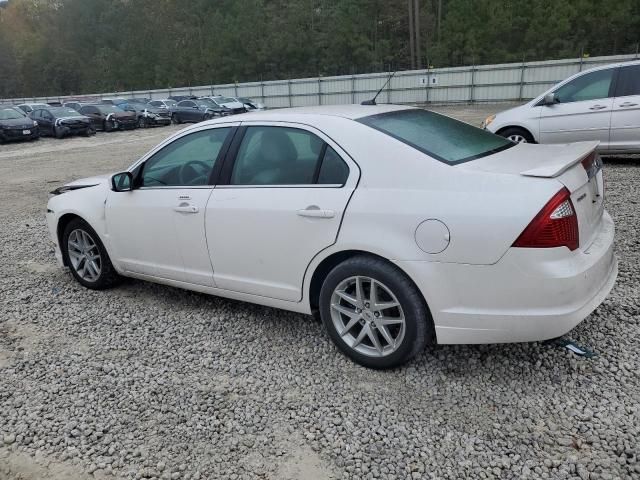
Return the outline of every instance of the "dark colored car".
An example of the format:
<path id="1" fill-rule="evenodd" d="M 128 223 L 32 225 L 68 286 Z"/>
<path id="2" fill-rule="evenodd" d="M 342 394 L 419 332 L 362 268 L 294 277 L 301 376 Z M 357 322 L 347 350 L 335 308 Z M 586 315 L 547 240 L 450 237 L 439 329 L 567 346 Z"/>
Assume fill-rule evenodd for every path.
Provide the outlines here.
<path id="1" fill-rule="evenodd" d="M 34 140 L 39 138 L 39 128 L 37 122 L 28 117 L 24 112 L 16 107 L 6 106 L 0 106 L 0 144 L 6 141 L 19 140 Z"/>
<path id="2" fill-rule="evenodd" d="M 138 97 L 136 98 L 132 98 L 127 100 L 130 102 L 144 104 L 145 104 L 149 103 L 151 99 L 150 98 L 142 97 Z"/>
<path id="3" fill-rule="evenodd" d="M 50 104 L 42 103 L 24 103 L 26 104 L 21 104 L 16 107 L 20 108 L 25 114 L 30 115 L 35 109 L 44 108 L 48 108 Z"/>
<path id="4" fill-rule="evenodd" d="M 164 99 L 162 100 L 153 100 L 149 102 L 149 104 L 155 107 L 160 108 L 166 108 L 172 113 L 177 105 L 177 101 L 169 99 Z"/>
<path id="5" fill-rule="evenodd" d="M 144 104 L 128 101 L 117 105 L 119 108 L 136 114 L 139 128 L 145 128 L 150 126 L 167 125 L 171 124 L 171 113 L 168 109 L 156 107 L 148 104 Z"/>
<path id="6" fill-rule="evenodd" d="M 106 99 L 102 99 L 101 102 L 102 104 L 113 105 L 117 105 L 128 101 L 127 99 L 123 98 L 108 98 Z"/>
<path id="7" fill-rule="evenodd" d="M 223 115 L 223 110 L 210 101 L 202 99 L 197 99 L 193 100 L 185 100 L 178 102 L 171 117 L 174 123 L 178 124 L 185 122 L 198 122 L 210 119 L 214 117 Z"/>
<path id="8" fill-rule="evenodd" d="M 171 100 L 178 102 L 185 100 L 193 100 L 198 98 L 198 97 L 191 95 L 175 95 L 177 96 L 173 96 L 167 97 Z"/>
<path id="9" fill-rule="evenodd" d="M 42 136 L 49 135 L 59 138 L 72 135 L 83 135 L 87 136 L 95 134 L 95 130 L 92 126 L 89 118 L 70 108 L 62 107 L 49 107 L 45 108 L 35 109 L 31 114 L 31 118 L 37 122 Z"/>
<path id="10" fill-rule="evenodd" d="M 94 129 L 108 132 L 119 129 L 132 129 L 137 128 L 138 123 L 136 114 L 131 112 L 127 112 L 116 106 L 104 104 L 85 104 L 80 109 L 80 113 L 89 118 Z"/>

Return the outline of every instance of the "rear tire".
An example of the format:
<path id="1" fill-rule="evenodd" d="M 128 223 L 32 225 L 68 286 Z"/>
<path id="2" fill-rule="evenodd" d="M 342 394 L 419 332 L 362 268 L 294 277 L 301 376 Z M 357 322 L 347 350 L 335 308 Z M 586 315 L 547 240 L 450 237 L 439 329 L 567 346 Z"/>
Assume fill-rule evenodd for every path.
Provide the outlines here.
<path id="1" fill-rule="evenodd" d="M 64 131 L 60 128 L 58 127 L 54 127 L 54 136 L 58 139 L 62 139 L 65 135 Z"/>
<path id="2" fill-rule="evenodd" d="M 60 246 L 65 263 L 78 283 L 89 289 L 100 290 L 113 287 L 121 281 L 121 277 L 116 273 L 105 248 L 96 232 L 83 219 L 77 218 L 70 221 L 66 226 L 63 233 Z"/>
<path id="3" fill-rule="evenodd" d="M 431 315 L 421 294 L 411 280 L 397 267 L 379 258 L 361 255 L 349 259 L 336 266 L 326 277 L 321 288 L 319 303 L 320 315 L 327 332 L 338 348 L 355 362 L 368 368 L 381 369 L 393 368 L 403 364 L 423 349 L 427 343 L 435 343 L 435 332 Z"/>
<path id="4" fill-rule="evenodd" d="M 178 124 L 182 123 L 181 122 L 177 114 L 172 114 L 171 119 L 172 123 L 177 125 Z"/>
<path id="5" fill-rule="evenodd" d="M 530 132 L 522 128 L 516 127 L 510 127 L 500 132 L 500 135 L 510 140 L 515 143 L 535 143 L 534 139 Z"/>
<path id="6" fill-rule="evenodd" d="M 114 130 L 114 125 L 112 121 L 108 121 L 106 119 L 103 123 L 103 130 L 106 132 L 110 132 Z"/>
<path id="7" fill-rule="evenodd" d="M 142 128 L 143 129 L 147 127 L 147 123 L 145 118 L 144 117 L 140 117 L 138 120 L 138 128 Z"/>

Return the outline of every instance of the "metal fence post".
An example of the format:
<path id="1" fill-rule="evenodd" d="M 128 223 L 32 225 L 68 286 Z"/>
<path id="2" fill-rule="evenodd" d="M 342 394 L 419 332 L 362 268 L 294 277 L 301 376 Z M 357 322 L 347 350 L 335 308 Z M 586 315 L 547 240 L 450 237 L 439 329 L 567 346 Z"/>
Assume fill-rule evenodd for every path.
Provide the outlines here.
<path id="1" fill-rule="evenodd" d="M 237 99 L 238 96 L 238 87 L 237 80 L 234 84 L 234 94 Z"/>
<path id="2" fill-rule="evenodd" d="M 261 88 L 261 98 L 263 105 L 265 102 L 264 83 L 262 80 L 261 80 L 260 84 Z"/>
<path id="3" fill-rule="evenodd" d="M 292 107 L 292 94 L 291 85 L 291 81 L 290 78 L 287 82 L 288 90 L 288 95 L 289 107 Z"/>
<path id="4" fill-rule="evenodd" d="M 474 101 L 474 96 L 475 76 L 475 65 L 472 65 L 471 70 L 471 77 L 470 96 L 470 103 L 472 104 Z"/>
<path id="5" fill-rule="evenodd" d="M 321 105 L 322 105 L 322 98 L 321 81 L 321 77 L 318 77 L 318 104 Z"/>
<path id="6" fill-rule="evenodd" d="M 356 102 L 355 80 L 355 75 L 352 75 L 351 78 L 351 99 L 353 104 L 357 103 Z"/>
<path id="7" fill-rule="evenodd" d="M 526 65 L 523 57 L 523 61 L 521 67 L 520 83 L 519 88 L 519 94 L 518 98 L 521 102 L 523 98 L 524 78 Z"/>

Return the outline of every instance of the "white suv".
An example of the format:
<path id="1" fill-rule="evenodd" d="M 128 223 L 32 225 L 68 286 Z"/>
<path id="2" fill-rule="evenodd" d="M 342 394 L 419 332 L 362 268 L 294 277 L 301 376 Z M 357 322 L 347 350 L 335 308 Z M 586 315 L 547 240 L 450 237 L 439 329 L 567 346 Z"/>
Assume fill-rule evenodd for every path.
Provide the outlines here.
<path id="1" fill-rule="evenodd" d="M 524 105 L 488 117 L 483 123 L 484 128 L 519 143 L 563 143 L 592 140 L 601 142 L 598 148 L 601 153 L 621 153 L 640 152 L 640 61 L 630 62 L 599 67 L 579 73 L 558 84 L 538 97 Z"/>

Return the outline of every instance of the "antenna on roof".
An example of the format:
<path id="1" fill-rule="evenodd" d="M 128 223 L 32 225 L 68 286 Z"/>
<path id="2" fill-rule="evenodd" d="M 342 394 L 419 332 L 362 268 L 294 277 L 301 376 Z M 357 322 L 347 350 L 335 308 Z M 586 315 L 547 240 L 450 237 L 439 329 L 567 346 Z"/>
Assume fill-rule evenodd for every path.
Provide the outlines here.
<path id="1" fill-rule="evenodd" d="M 391 73 L 384 85 L 380 88 L 374 97 L 370 100 L 366 100 L 362 102 L 361 101 L 361 105 L 376 105 L 376 99 L 382 91 L 389 83 L 393 77 L 396 73 L 396 71 L 392 72 L 394 73 Z"/>

